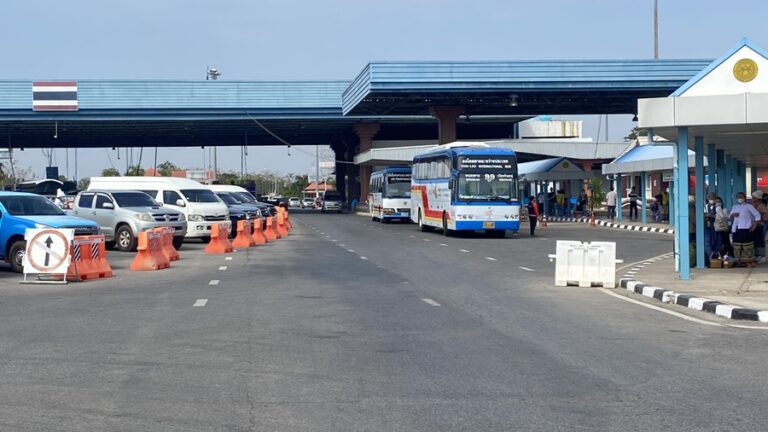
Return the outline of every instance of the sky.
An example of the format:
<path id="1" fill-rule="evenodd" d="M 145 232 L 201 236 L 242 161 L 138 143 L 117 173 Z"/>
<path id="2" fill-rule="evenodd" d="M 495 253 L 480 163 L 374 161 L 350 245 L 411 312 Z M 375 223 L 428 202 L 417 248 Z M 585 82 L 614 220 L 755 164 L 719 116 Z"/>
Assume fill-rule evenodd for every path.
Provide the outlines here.
<path id="1" fill-rule="evenodd" d="M 204 79 L 207 66 L 216 66 L 224 80 L 251 80 L 352 79 L 370 61 L 403 60 L 483 60 L 652 58 L 652 0 L 482 0 L 468 1 L 440 0 L 225 0 L 211 1 L 181 0 L 133 0 L 127 3 L 98 0 L 0 1 L 1 79 Z M 717 58 L 744 36 L 768 49 L 764 20 L 768 13 L 768 0 L 743 0 L 736 3 L 713 0 L 659 0 L 659 54 L 661 58 Z M 284 147 L 251 148 L 248 169 L 300 174 L 314 172 L 313 147 L 288 153 Z M 114 150 L 79 151 L 78 177 L 96 175 L 111 163 L 122 168 Z M 203 149 L 159 149 L 158 161 L 170 160 L 181 166 L 204 166 Z M 15 153 L 18 167 L 29 167 L 42 177 L 46 159 L 38 149 Z M 218 157 L 220 170 L 240 171 L 240 151 L 236 148 L 221 148 Z M 610 116 L 608 140 L 621 140 L 632 126 L 629 116 Z M 584 116 L 584 136 L 598 136 L 597 116 Z M 63 174 L 67 159 L 64 150 L 56 150 L 56 160 Z M 69 151 L 70 174 L 74 174 L 74 151 Z M 600 125 L 600 140 L 605 141 L 605 124 Z M 150 166 L 145 150 L 143 166 Z"/>

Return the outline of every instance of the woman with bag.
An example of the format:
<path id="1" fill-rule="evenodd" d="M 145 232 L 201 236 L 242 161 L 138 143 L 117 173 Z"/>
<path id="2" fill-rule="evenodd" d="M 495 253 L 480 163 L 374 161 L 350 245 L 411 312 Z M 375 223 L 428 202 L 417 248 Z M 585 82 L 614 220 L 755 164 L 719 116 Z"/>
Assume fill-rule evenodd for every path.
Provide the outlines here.
<path id="1" fill-rule="evenodd" d="M 749 267 L 754 267 L 755 263 L 755 255 L 754 232 L 758 225 L 761 215 L 750 202 L 746 202 L 746 196 L 744 192 L 737 193 L 737 202 L 731 210 L 730 217 L 732 224 L 731 230 L 733 235 L 733 241 L 732 243 L 735 257 L 739 264 Z"/>
<path id="2" fill-rule="evenodd" d="M 720 239 L 715 227 L 715 223 L 717 211 L 716 200 L 716 195 L 714 192 L 710 192 L 707 196 L 707 202 L 705 206 L 704 219 L 704 223 L 705 253 L 708 260 L 714 257 L 716 258 L 720 256 Z"/>
<path id="3" fill-rule="evenodd" d="M 729 221 L 730 217 L 728 209 L 723 206 L 722 198 L 716 196 L 715 203 L 715 209 L 714 228 L 718 236 L 720 247 L 717 251 L 722 255 L 726 255 L 733 256 L 733 251 L 731 247 L 730 236 L 730 226 Z"/>

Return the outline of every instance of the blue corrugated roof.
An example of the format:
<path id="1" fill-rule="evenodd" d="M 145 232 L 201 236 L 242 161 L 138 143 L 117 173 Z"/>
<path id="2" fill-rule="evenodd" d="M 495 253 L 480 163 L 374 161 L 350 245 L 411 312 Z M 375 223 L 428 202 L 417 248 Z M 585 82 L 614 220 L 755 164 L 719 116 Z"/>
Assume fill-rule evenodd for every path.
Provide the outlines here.
<path id="1" fill-rule="evenodd" d="M 569 90 L 607 90 L 663 88 L 673 91 L 709 64 L 712 60 L 596 60 L 592 61 L 525 61 L 425 62 L 370 62 L 343 93 L 343 112 L 348 114 L 367 98 L 375 98 L 377 93 L 388 93 L 409 91 L 438 92 Z"/>
<path id="2" fill-rule="evenodd" d="M 667 158 L 672 158 L 674 155 L 674 148 L 670 145 L 644 145 L 633 148 L 622 156 L 611 162 L 612 163 L 634 162 L 658 159 Z"/>
<path id="3" fill-rule="evenodd" d="M 552 169 L 556 167 L 566 158 L 562 157 L 546 159 L 541 160 L 522 163 L 518 164 L 518 173 L 521 177 L 526 174 L 539 173 L 543 173 L 548 172 Z"/>

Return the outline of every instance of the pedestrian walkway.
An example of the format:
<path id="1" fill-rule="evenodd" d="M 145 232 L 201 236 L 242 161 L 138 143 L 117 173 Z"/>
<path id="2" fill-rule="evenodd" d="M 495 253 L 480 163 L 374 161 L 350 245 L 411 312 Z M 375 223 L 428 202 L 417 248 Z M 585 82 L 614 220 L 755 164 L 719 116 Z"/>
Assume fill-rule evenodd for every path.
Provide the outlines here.
<path id="1" fill-rule="evenodd" d="M 681 280 L 676 277 L 672 253 L 662 257 L 640 263 L 626 270 L 620 280 L 621 287 L 658 300 L 698 310 L 708 311 L 727 318 L 736 319 L 757 320 L 768 323 L 768 265 L 762 265 L 752 268 L 700 269 L 691 269 L 692 280 Z"/>
<path id="2" fill-rule="evenodd" d="M 655 223 L 650 223 L 642 224 L 641 222 L 637 221 L 622 220 L 621 223 L 604 219 L 595 219 L 595 225 L 597 226 L 618 229 L 622 229 L 634 231 L 650 232 L 670 234 L 674 234 L 674 230 L 669 224 Z M 588 217 L 575 218 L 569 217 L 548 217 L 546 222 L 572 222 L 590 224 L 590 218 Z"/>

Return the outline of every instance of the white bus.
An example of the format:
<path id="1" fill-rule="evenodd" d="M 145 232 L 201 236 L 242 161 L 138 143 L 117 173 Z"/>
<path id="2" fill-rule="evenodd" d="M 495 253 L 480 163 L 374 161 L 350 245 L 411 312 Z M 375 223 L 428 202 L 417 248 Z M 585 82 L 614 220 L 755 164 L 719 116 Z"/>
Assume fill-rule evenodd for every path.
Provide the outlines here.
<path id="1" fill-rule="evenodd" d="M 493 148 L 483 144 L 454 143 L 440 146 L 426 153 L 418 155 L 413 159 L 411 193 L 411 219 L 418 224 L 422 231 L 431 230 L 435 227 L 442 229 L 445 235 L 449 235 L 454 231 L 484 231 L 489 235 L 503 237 L 507 230 L 517 232 L 520 228 L 520 203 L 518 196 L 517 159 L 514 151 L 501 148 Z"/>
<path id="2" fill-rule="evenodd" d="M 405 221 L 410 220 L 411 169 L 408 167 L 390 167 L 379 171 L 373 172 L 370 179 L 370 190 L 368 198 L 370 212 L 374 221 L 386 222 L 390 220 L 399 219 Z"/>

